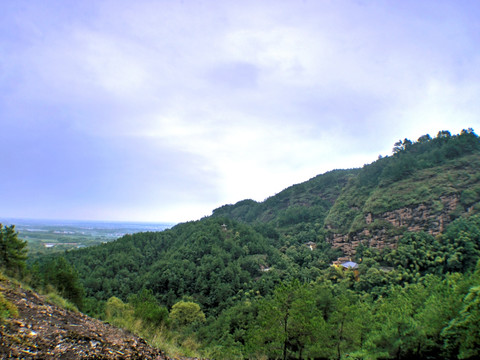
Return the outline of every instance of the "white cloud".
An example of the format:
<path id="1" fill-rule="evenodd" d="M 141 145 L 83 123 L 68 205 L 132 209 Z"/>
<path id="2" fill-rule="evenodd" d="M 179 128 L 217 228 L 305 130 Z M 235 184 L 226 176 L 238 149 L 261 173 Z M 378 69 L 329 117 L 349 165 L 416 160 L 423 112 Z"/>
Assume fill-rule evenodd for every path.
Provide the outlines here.
<path id="1" fill-rule="evenodd" d="M 206 206 L 248 198 L 260 200 L 296 183 L 331 169 L 360 166 L 390 152 L 393 142 L 404 137 L 412 138 L 446 128 L 456 133 L 465 127 L 478 127 L 480 66 L 474 21 L 460 5 L 423 6 L 415 3 L 303 2 L 200 2 L 101 1 L 72 10 L 51 5 L 41 9 L 30 4 L 29 11 L 11 10 L 6 21 L 16 18 L 16 29 L 22 40 L 14 41 L 12 33 L 0 35 L 12 49 L 1 64 L 11 74 L 2 94 L 6 100 L 0 103 L 0 115 L 18 129 L 31 129 L 40 135 L 48 131 L 67 138 L 74 135 L 85 139 L 79 144 L 102 143 L 96 160 L 93 151 L 86 151 L 94 169 L 132 167 L 126 172 L 139 186 L 133 191 L 126 175 L 118 174 L 120 180 L 104 190 L 114 198 L 121 186 L 130 186 L 129 203 L 109 205 L 107 196 L 90 200 L 99 206 L 97 217 L 128 217 L 129 211 L 139 218 L 154 214 L 182 214 L 181 207 L 188 206 L 190 214 L 203 213 Z M 58 165 L 67 156 L 56 151 Z M 28 143 L 24 133 L 20 131 L 15 136 Z M 146 176 L 132 176 L 138 167 Z M 171 157 L 171 162 L 153 161 L 163 157 Z M 150 170 L 149 166 L 163 167 L 161 172 Z M 168 193 L 155 187 L 169 187 Z M 28 163 L 33 160 L 26 157 L 20 161 Z"/>
<path id="2" fill-rule="evenodd" d="M 85 32 L 74 34 L 73 38 L 77 41 L 78 46 L 77 53 L 79 65 L 83 67 L 85 72 L 90 78 L 93 84 L 100 87 L 113 96 L 121 98 L 134 97 L 140 91 L 144 93 L 149 90 L 148 78 L 149 78 L 148 70 L 140 57 L 144 49 L 129 42 L 118 39 L 111 39 L 100 33 L 85 31 Z"/>

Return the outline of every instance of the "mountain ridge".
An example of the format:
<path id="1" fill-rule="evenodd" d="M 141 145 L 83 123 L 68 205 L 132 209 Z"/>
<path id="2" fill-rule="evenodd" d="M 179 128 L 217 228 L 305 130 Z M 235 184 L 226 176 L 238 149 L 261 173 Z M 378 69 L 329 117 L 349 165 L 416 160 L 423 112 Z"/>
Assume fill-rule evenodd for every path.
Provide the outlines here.
<path id="1" fill-rule="evenodd" d="M 386 246 L 394 247 L 401 235 L 407 231 L 425 231 L 434 235 L 439 234 L 455 218 L 470 212 L 478 212 L 480 205 L 474 206 L 480 199 L 480 165 L 479 140 L 471 128 L 458 135 L 452 135 L 447 131 L 440 131 L 435 139 L 426 134 L 415 142 L 405 139 L 394 144 L 393 156 L 382 157 L 360 169 L 335 170 L 322 174 L 302 183 L 293 185 L 260 203 L 244 200 L 232 205 L 225 205 L 214 210 L 212 216 L 224 216 L 249 223 L 260 222 L 270 223 L 276 221 L 276 226 L 285 225 L 285 218 L 294 216 L 303 221 L 310 220 L 309 216 L 317 221 L 323 221 L 327 241 L 337 248 L 341 249 L 347 257 L 353 257 L 357 246 L 362 243 L 370 247 L 382 248 Z M 316 200 L 298 201 L 312 189 L 320 190 Z M 336 180 L 337 188 L 332 189 L 332 179 Z M 266 213 L 275 214 L 269 218 L 261 215 Z M 329 199 L 329 204 L 321 203 L 325 199 Z M 314 202 L 321 205 L 314 208 Z"/>

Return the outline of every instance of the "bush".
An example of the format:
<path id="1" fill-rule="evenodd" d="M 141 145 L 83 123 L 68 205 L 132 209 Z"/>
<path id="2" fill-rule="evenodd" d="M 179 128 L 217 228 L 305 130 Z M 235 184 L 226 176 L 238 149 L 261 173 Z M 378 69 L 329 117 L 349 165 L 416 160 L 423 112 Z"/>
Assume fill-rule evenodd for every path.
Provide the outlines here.
<path id="1" fill-rule="evenodd" d="M 134 295 L 129 298 L 129 302 L 133 305 L 134 309 L 134 313 L 135 317 L 140 319 L 146 323 L 155 326 L 159 326 L 167 322 L 168 318 L 168 310 L 164 307 L 159 305 L 157 300 L 154 295 L 152 291 L 144 288 L 136 295 Z"/>
<path id="2" fill-rule="evenodd" d="M 173 305 L 170 314 L 170 318 L 173 324 L 177 326 L 184 326 L 189 325 L 196 322 L 205 322 L 205 315 L 198 304 L 191 302 L 180 301 Z"/>

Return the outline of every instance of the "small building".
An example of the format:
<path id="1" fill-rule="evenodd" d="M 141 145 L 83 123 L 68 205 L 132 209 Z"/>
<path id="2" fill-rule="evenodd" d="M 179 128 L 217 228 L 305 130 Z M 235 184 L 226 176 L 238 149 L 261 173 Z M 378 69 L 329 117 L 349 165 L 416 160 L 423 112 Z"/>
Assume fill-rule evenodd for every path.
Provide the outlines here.
<path id="1" fill-rule="evenodd" d="M 352 261 L 349 261 L 342 263 L 341 266 L 346 269 L 356 269 L 358 268 L 358 264 Z"/>
<path id="2" fill-rule="evenodd" d="M 314 251 L 313 250 L 317 247 L 317 244 L 314 242 L 311 241 L 304 244 L 304 245 L 310 248 L 310 250 Z"/>
<path id="3" fill-rule="evenodd" d="M 343 271 L 348 272 L 353 271 L 354 277 L 357 282 L 359 280 L 359 276 L 360 274 L 358 268 L 358 264 L 352 261 L 346 261 L 348 262 L 343 262 L 340 266 L 340 267 Z"/>
<path id="4" fill-rule="evenodd" d="M 260 265 L 260 270 L 263 272 L 267 272 L 271 270 L 271 268 L 265 265 Z"/>
<path id="5" fill-rule="evenodd" d="M 333 261 L 332 265 L 335 266 L 340 266 L 344 263 L 346 262 L 350 262 L 351 260 L 351 258 L 349 257 L 339 257 L 337 260 Z"/>

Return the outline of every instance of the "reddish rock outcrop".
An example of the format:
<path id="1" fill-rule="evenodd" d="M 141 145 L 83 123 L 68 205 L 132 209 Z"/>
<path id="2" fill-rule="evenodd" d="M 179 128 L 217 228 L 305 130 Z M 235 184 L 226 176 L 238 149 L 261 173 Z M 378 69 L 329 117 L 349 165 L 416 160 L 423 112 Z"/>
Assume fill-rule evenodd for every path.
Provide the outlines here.
<path id="1" fill-rule="evenodd" d="M 404 232 L 412 232 L 425 231 L 435 236 L 443 231 L 447 225 L 451 222 L 451 213 L 457 209 L 459 202 L 458 196 L 453 195 L 451 196 L 444 196 L 439 199 L 441 205 L 441 209 L 435 208 L 426 204 L 420 204 L 410 207 L 402 208 L 380 214 L 367 213 L 365 216 L 365 228 L 354 233 L 343 234 L 335 233 L 331 234 L 330 241 L 333 247 L 339 248 L 348 256 L 354 255 L 357 247 L 361 244 L 371 247 L 381 249 L 387 247 L 394 248 L 401 235 L 397 235 Z M 375 224 L 384 224 L 384 226 L 379 225 L 375 226 Z"/>

